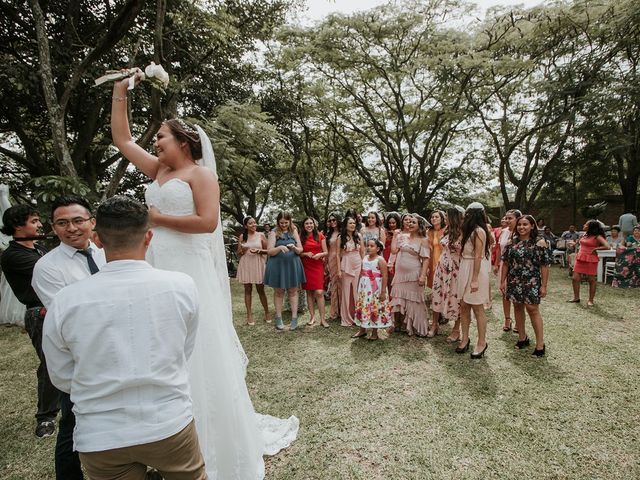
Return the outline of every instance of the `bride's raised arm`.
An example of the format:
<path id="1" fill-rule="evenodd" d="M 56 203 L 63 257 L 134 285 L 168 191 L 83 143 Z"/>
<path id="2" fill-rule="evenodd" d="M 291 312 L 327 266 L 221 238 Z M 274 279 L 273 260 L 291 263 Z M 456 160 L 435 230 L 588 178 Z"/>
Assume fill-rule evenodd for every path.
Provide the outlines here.
<path id="1" fill-rule="evenodd" d="M 192 192 L 196 213 L 191 215 L 179 216 L 164 214 L 154 207 L 150 205 L 150 220 L 152 224 L 168 228 L 185 233 L 211 233 L 218 227 L 220 204 L 220 189 L 214 174 L 208 168 L 195 166 L 189 176 L 189 182 Z"/>
<path id="2" fill-rule="evenodd" d="M 131 134 L 128 121 L 127 104 L 127 87 L 130 80 L 126 79 L 114 83 L 112 102 L 111 122 L 112 136 L 114 144 L 127 159 L 146 175 L 155 180 L 160 166 L 157 157 L 149 153 L 134 141 Z"/>

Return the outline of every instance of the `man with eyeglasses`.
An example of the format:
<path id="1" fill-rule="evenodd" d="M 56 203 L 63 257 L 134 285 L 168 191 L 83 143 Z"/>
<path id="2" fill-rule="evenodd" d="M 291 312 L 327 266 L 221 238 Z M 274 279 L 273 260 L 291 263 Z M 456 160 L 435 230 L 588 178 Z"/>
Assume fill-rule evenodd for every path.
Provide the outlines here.
<path id="1" fill-rule="evenodd" d="M 69 195 L 61 197 L 54 201 L 51 211 L 51 221 L 54 232 L 62 243 L 40 259 L 34 267 L 32 285 L 45 308 L 49 307 L 55 295 L 64 287 L 86 278 L 99 270 L 106 262 L 104 251 L 91 242 L 95 223 L 89 203 L 84 198 Z M 73 406 L 69 394 L 61 393 L 61 412 L 55 454 L 56 480 L 75 480 L 84 478 L 82 472 L 78 453 L 73 450 L 73 431 L 75 424 L 75 418 L 72 411 Z"/>

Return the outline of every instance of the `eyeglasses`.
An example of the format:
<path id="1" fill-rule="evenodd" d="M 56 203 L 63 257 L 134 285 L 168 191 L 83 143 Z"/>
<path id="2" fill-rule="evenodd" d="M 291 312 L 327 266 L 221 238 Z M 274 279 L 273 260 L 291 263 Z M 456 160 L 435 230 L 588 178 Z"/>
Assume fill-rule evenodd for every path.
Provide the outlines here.
<path id="1" fill-rule="evenodd" d="M 94 217 L 85 218 L 77 217 L 70 220 L 62 219 L 53 222 L 53 226 L 64 229 L 68 227 L 72 223 L 75 227 L 80 227 L 90 220 Z"/>
<path id="2" fill-rule="evenodd" d="M 337 219 L 329 219 L 329 223 L 336 223 L 337 221 Z"/>

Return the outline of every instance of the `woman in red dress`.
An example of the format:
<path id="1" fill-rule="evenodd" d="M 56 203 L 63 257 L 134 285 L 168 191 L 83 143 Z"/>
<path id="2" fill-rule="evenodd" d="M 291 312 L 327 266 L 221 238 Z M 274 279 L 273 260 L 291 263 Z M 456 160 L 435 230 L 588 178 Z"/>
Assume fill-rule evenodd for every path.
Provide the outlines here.
<path id="1" fill-rule="evenodd" d="M 315 307 L 317 304 L 320 320 L 320 324 L 324 327 L 330 327 L 325 318 L 324 279 L 324 258 L 328 255 L 328 251 L 324 235 L 317 228 L 317 221 L 311 217 L 306 217 L 303 222 L 303 228 L 300 238 L 303 249 L 301 256 L 306 282 L 302 284 L 302 288 L 307 292 L 307 301 L 310 314 L 310 320 L 307 326 L 315 326 Z"/>
<path id="2" fill-rule="evenodd" d="M 596 251 L 609 249 L 603 228 L 599 221 L 595 220 L 590 220 L 582 227 L 587 233 L 579 239 L 579 250 L 576 256 L 572 279 L 573 289 L 573 299 L 568 302 L 573 303 L 580 303 L 580 274 L 587 276 L 589 287 L 589 299 L 587 303 L 588 306 L 593 306 L 596 289 L 596 277 L 599 258 Z"/>

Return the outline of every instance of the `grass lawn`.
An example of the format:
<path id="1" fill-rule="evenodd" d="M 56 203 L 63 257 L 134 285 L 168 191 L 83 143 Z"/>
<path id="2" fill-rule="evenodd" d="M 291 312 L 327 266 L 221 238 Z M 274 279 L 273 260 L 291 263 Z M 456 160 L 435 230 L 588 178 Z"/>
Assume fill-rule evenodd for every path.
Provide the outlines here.
<path id="1" fill-rule="evenodd" d="M 487 358 L 473 362 L 468 355 L 456 355 L 443 334 L 432 340 L 396 336 L 376 343 L 348 338 L 353 331 L 332 323 L 330 330 L 319 327 L 284 333 L 260 322 L 261 314 L 256 314 L 257 326 L 245 326 L 242 291 L 233 283 L 235 324 L 250 361 L 247 379 L 256 411 L 279 416 L 297 415 L 302 423 L 298 439 L 288 450 L 267 459 L 267 479 L 412 479 L 483 478 L 640 479 L 640 329 L 640 292 L 599 285 L 595 308 L 565 303 L 571 296 L 566 270 L 552 268 L 549 297 L 542 304 L 548 356 L 537 360 L 530 355 L 533 346 L 523 353 L 512 350 L 517 335 L 503 332 L 501 307 L 497 294 L 489 322 Z M 16 327 L 0 328 L 0 402 L 3 412 L 0 421 L 0 479 L 53 479 L 53 438 L 38 440 L 34 437 L 35 381 L 36 356 L 26 334 Z M 254 312 L 258 312 L 259 301 L 254 297 Z"/>

